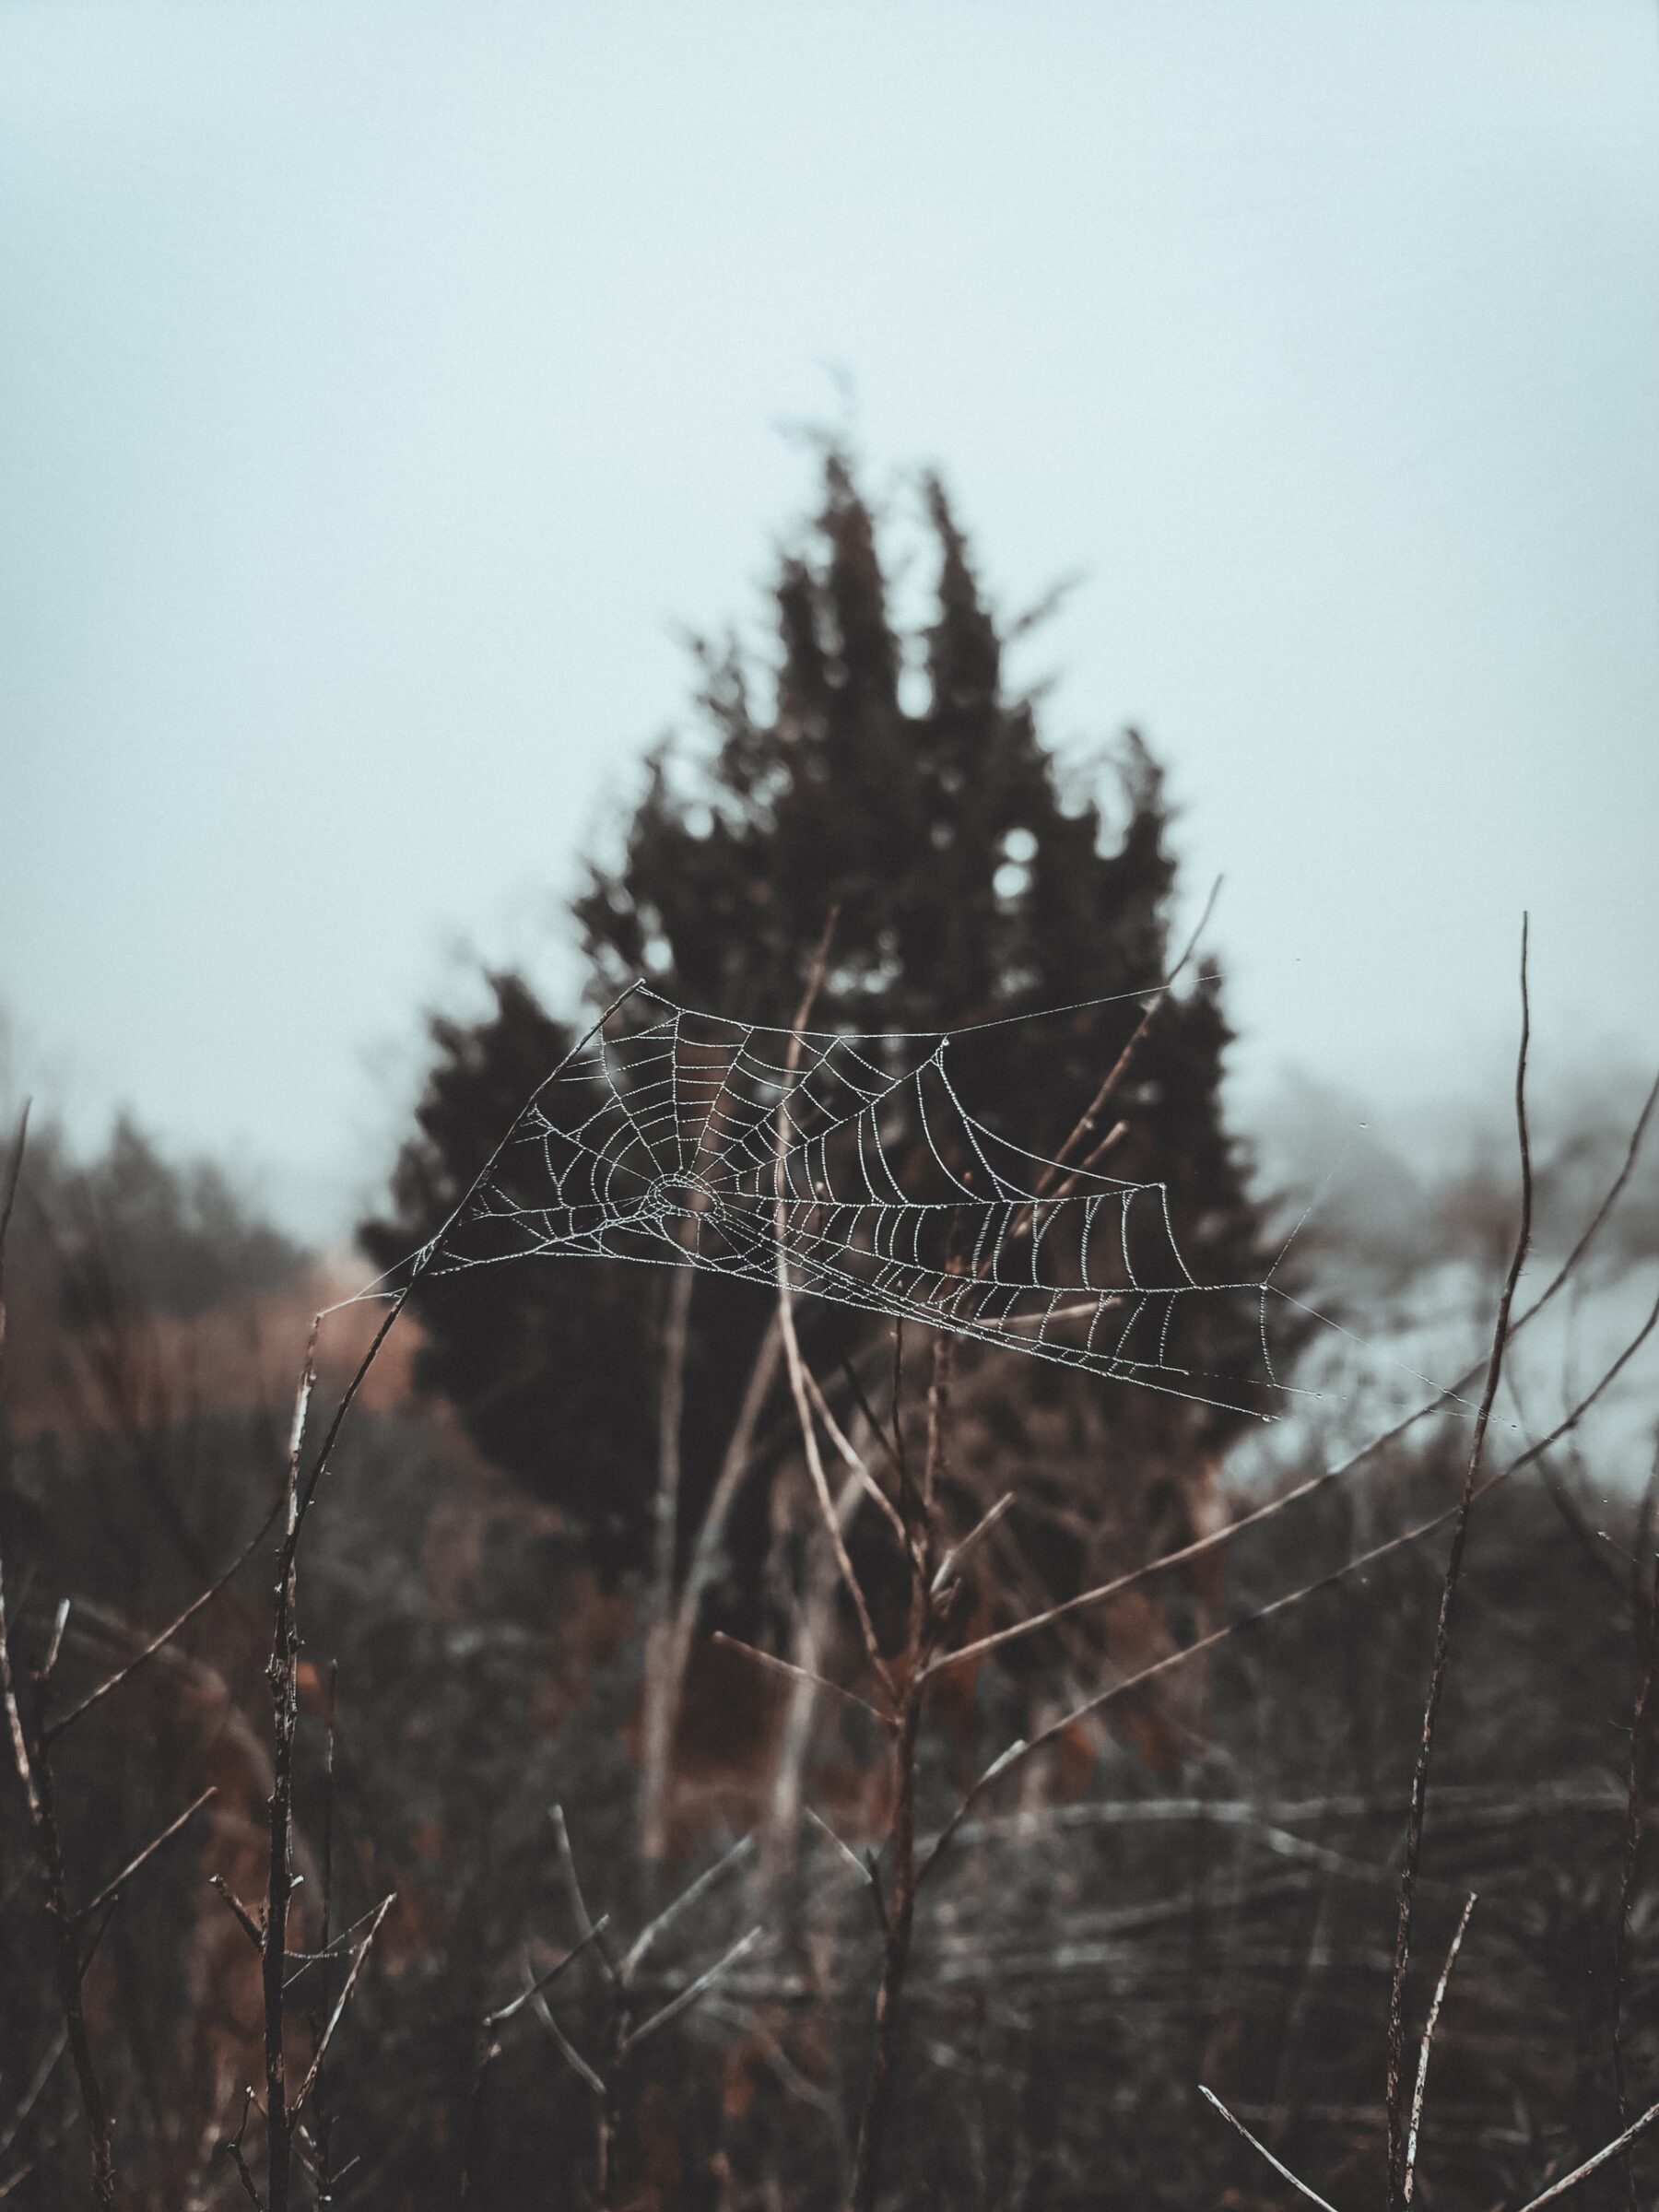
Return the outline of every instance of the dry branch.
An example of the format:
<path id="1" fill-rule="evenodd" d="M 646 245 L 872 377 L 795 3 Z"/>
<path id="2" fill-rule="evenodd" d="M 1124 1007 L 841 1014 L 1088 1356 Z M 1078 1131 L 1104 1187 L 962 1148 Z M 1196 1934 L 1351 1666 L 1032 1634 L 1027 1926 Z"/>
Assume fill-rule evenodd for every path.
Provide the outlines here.
<path id="1" fill-rule="evenodd" d="M 1239 2120 L 1212 2090 L 1200 2083 L 1200 2092 L 1239 2135 L 1284 2179 L 1306 2199 L 1321 2208 L 1321 2212 L 1335 2212 L 1335 2208 L 1288 2169 Z"/>
<path id="2" fill-rule="evenodd" d="M 1453 1971 L 1477 1899 L 1472 1892 L 1464 1905 L 1442 1970 L 1433 1993 L 1422 2037 L 1407 2133 L 1404 2181 L 1404 2201 L 1409 2205 L 1414 2188 L 1428 2070 L 1433 2039 Z"/>
<path id="3" fill-rule="evenodd" d="M 1533 1208 L 1533 1176 L 1525 1090 L 1530 1029 L 1527 962 L 1528 933 L 1524 918 L 1519 976 L 1522 1016 L 1514 1088 L 1514 1106 L 1521 1170 L 1520 1218 L 1512 1254 L 1499 1302 L 1485 1382 L 1477 1412 L 1443 1581 L 1419 1745 L 1414 1771 L 1400 1882 L 1398 1916 L 1389 2004 L 1385 2104 L 1388 2136 L 1388 2206 L 1395 2212 L 1408 2201 L 1406 2130 L 1403 2100 L 1406 1982 L 1410 1959 L 1415 1897 L 1435 1734 L 1449 1662 L 1451 1628 L 1488 1430 L 1500 1384 L 1516 1288 L 1530 1247 Z"/>

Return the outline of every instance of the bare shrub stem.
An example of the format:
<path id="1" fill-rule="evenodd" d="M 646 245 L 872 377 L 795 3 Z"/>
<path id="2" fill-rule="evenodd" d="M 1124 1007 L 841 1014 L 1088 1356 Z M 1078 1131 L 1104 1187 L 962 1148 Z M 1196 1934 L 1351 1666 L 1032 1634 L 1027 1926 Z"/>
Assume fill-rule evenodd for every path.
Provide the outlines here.
<path id="1" fill-rule="evenodd" d="M 1520 962 L 1521 1029 L 1514 1088 L 1514 1106 L 1521 1168 L 1520 1218 L 1512 1255 L 1499 1302 L 1483 1391 L 1477 1416 L 1441 1592 L 1418 1756 L 1414 1771 L 1403 1860 L 1389 2005 L 1385 2106 L 1388 2143 L 1388 2212 L 1400 2212 L 1408 2200 L 1407 2133 L 1404 2098 L 1405 1993 L 1411 1951 L 1414 1907 L 1434 1739 L 1450 1656 L 1451 1628 L 1488 1424 L 1500 1384 L 1515 1293 L 1530 1246 L 1533 1211 L 1533 1175 L 1525 1093 L 1530 1023 L 1527 964 L 1528 929 L 1524 918 Z"/>

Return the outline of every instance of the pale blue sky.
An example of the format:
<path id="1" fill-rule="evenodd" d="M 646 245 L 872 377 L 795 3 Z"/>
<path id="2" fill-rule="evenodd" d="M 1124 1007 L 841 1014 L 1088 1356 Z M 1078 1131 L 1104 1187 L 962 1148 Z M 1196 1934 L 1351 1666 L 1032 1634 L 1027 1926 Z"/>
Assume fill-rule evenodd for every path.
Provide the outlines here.
<path id="1" fill-rule="evenodd" d="M 239 1156 L 302 1226 L 335 1227 L 392 1144 L 417 1069 L 420 1005 L 471 1003 L 457 945 L 569 979 L 548 917 L 578 852 L 614 823 L 644 743 L 680 713 L 685 671 L 675 627 L 759 615 L 771 544 L 808 497 L 807 464 L 778 426 L 837 409 L 830 363 L 851 372 L 872 481 L 899 494 L 913 464 L 943 463 L 998 593 L 1020 605 L 1070 568 L 1088 572 L 1032 663 L 1062 671 L 1049 726 L 1070 744 L 1137 720 L 1171 766 L 1192 888 L 1228 873 L 1215 936 L 1231 972 L 1246 1088 L 1290 1062 L 1393 1103 L 1493 1078 L 1509 1041 L 1519 910 L 1534 910 L 1542 1052 L 1559 1067 L 1614 1041 L 1659 1051 L 1659 9 L 1597 3 L 922 5 L 149 6 L 0 5 L 0 994 L 16 1022 L 18 1069 L 93 1127 L 122 1099 L 169 1137 Z"/>

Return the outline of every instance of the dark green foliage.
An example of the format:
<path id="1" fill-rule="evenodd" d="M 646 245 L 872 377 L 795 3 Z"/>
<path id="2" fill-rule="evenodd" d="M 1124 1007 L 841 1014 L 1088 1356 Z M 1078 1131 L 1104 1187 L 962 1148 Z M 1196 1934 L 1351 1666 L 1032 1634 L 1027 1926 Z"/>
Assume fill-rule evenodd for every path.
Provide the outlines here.
<path id="1" fill-rule="evenodd" d="M 574 908 L 598 1001 L 641 974 L 680 1003 L 744 1021 L 789 1023 L 812 948 L 836 916 L 815 1027 L 924 1031 L 1103 999 L 1063 1018 L 959 1040 L 952 1065 L 977 1109 L 1007 1136 L 1038 1153 L 1060 1147 L 1139 1019 L 1145 991 L 1165 971 L 1173 867 L 1159 771 L 1138 738 L 1124 740 L 1111 805 L 1067 801 L 1037 730 L 1034 702 L 1007 683 L 1004 633 L 984 598 L 942 485 L 929 481 L 924 500 L 937 577 L 931 619 L 908 636 L 891 611 L 873 515 L 842 454 L 831 452 L 807 545 L 783 559 L 774 591 L 779 659 L 765 672 L 737 641 L 699 648 L 701 740 L 669 744 L 653 758 L 618 864 L 596 866 Z M 652 1270 L 552 1262 L 483 1271 L 419 1292 L 424 1381 L 451 1397 L 483 1449 L 533 1489 L 559 1500 L 615 1566 L 641 1559 L 654 1466 L 651 1381 L 660 1288 Z M 1115 1105 L 1129 1127 L 1112 1161 L 1116 1175 L 1168 1182 L 1177 1237 L 1199 1279 L 1240 1283 L 1265 1272 L 1259 1218 L 1220 1112 L 1219 1083 L 1229 1032 L 1212 974 L 1163 1008 Z M 384 1265 L 429 1239 L 526 1096 L 571 1041 L 518 979 L 499 977 L 493 1016 L 476 1028 L 434 1024 L 435 1065 L 384 1215 L 364 1230 L 367 1248 Z M 762 1294 L 702 1277 L 693 1304 L 681 1502 L 688 1521 L 706 1497 L 769 1302 Z M 1117 1391 L 1112 1401 L 1120 1497 L 1157 1471 L 1188 1486 L 1225 1439 L 1230 1422 L 1174 1399 Z M 1196 1359 L 1222 1393 L 1250 1386 L 1260 1362 L 1253 1299 L 1213 1300 Z M 806 1318 L 820 1372 L 859 1340 L 857 1323 L 821 1306 Z M 751 1585 L 759 1522 L 733 1536 L 740 1583 Z M 1053 1386 L 1010 1371 L 1007 1394 Z"/>
<path id="2" fill-rule="evenodd" d="M 608 1567 L 631 1559 L 639 1537 L 641 1480 L 652 1461 L 653 1355 L 649 1306 L 629 1271 L 602 1261 L 561 1266 L 520 1265 L 471 1271 L 423 1285 L 418 1310 L 423 1336 L 416 1371 L 422 1385 L 451 1399 L 485 1453 L 538 1495 L 556 1497 Z M 420 1135 L 404 1147 L 393 1179 L 391 1218 L 364 1230 L 364 1243 L 380 1265 L 389 1267 L 446 1221 L 500 1136 L 574 1041 L 571 1031 L 547 1016 L 516 976 L 496 976 L 494 1015 L 476 1029 L 441 1020 L 432 1025 L 437 1059 L 415 1116 Z"/>

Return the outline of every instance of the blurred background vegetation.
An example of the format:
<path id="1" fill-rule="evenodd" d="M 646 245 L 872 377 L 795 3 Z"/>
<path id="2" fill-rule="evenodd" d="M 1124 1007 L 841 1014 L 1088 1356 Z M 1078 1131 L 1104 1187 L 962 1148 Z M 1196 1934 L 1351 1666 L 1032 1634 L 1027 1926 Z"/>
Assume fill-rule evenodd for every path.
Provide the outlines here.
<path id="1" fill-rule="evenodd" d="M 316 1945 L 325 1865 L 335 1932 L 395 1895 L 336 2037 L 316 2109 L 338 2206 L 404 2207 L 519 2206 L 595 2202 L 594 2095 L 532 2008 L 507 2025 L 479 2088 L 480 2024 L 582 1934 L 548 1808 L 562 1806 L 587 1903 L 628 1936 L 742 1836 L 762 1843 L 664 1933 L 641 1987 L 665 2003 L 752 1924 L 764 1937 L 627 2065 L 610 2203 L 793 2212 L 845 2201 L 880 1945 L 865 1887 L 806 1808 L 861 1852 L 886 1833 L 888 1768 L 866 1718 L 714 1642 L 716 1630 L 846 1678 L 858 1649 L 810 1490 L 763 1289 L 617 1260 L 537 1261 L 421 1283 L 344 1430 L 304 1556 L 297 1797 L 300 1945 Z M 1394 1886 L 1443 1561 L 1444 1535 L 1405 1547 L 1075 1728 L 977 1812 L 920 1917 L 887 2188 L 893 2205 L 1040 2208 L 1278 2205 L 1286 2187 L 1197 2096 L 1206 2082 L 1277 2156 L 1347 2208 L 1383 2202 L 1382 2080 Z M 923 1032 L 1077 1005 L 1068 1019 L 989 1030 L 973 1047 L 973 1088 L 997 1127 L 1041 1155 L 1059 1147 L 1167 971 L 1179 841 L 1153 746 L 1127 733 L 1082 790 L 1062 778 L 1004 651 L 1042 618 L 992 607 L 945 486 L 920 487 L 924 618 L 895 614 L 883 530 L 846 452 L 828 445 L 816 520 L 778 562 L 772 639 L 696 643 L 696 730 L 654 753 L 619 851 L 597 854 L 571 915 L 595 1008 L 637 974 L 682 1005 L 786 1026 L 831 912 L 835 930 L 815 1024 Z M 433 1018 L 424 1089 L 352 1265 L 292 1243 L 218 1166 L 173 1161 L 128 1120 L 89 1158 L 48 1125 L 31 1132 L 7 1248 L 0 1515 L 13 1647 L 25 1672 L 72 1601 L 53 1695 L 67 1705 L 124 1663 L 235 1558 L 276 1498 L 308 1317 L 438 1232 L 504 1128 L 590 1018 L 500 971 L 482 1019 Z M 1418 2022 L 1466 1889 L 1480 1897 L 1439 2033 L 1418 2196 L 1429 2207 L 1516 2202 L 1618 2132 L 1615 2024 L 1631 2112 L 1659 2095 L 1659 1949 L 1645 1858 L 1630 1865 L 1632 1725 L 1653 1614 L 1653 1364 L 1644 1350 L 1588 1423 L 1477 1510 L 1426 1839 L 1411 2007 Z M 1360 1433 L 1478 1356 L 1514 1231 L 1511 1142 L 1473 1124 L 1439 1170 L 1369 1137 L 1323 1195 L 1306 1166 L 1337 1116 L 1305 1094 L 1253 1148 L 1228 1121 L 1224 986 L 1204 950 L 1151 1026 L 1119 1099 L 1118 1173 L 1167 1183 L 1181 1249 L 1205 1281 L 1278 1280 L 1353 1334 L 1304 1345 L 1305 1402 L 1270 1452 L 1239 1417 L 979 1347 L 959 1361 L 944 1512 L 959 1535 L 1006 1491 L 1017 1500 L 974 1555 L 964 1633 L 983 1633 L 1182 1547 L 1337 1461 Z M 86 1975 L 87 2021 L 111 2100 L 125 2202 L 208 2207 L 247 2201 L 222 2143 L 261 2069 L 258 1961 L 207 1877 L 261 1895 L 271 1767 L 269 1544 L 157 1658 L 64 1739 L 56 1790 L 71 1892 L 89 1896 L 206 1785 L 213 1804 L 124 1890 Z M 940 1680 L 920 1782 L 925 1830 L 1005 1742 L 1447 1506 L 1462 1479 L 1468 1425 L 1451 1407 L 1233 1546 Z M 22 2206 L 88 2202 L 88 2159 L 18 1789 L 0 1788 L 0 2182 Z M 1659 1182 L 1639 1148 L 1626 1185 L 1500 1410 L 1507 1454 L 1558 1423 L 1641 1322 L 1659 1260 Z M 1539 1109 L 1536 1286 L 1571 1250 L 1625 1163 L 1642 1088 L 1612 1081 Z M 849 1371 L 888 1373 L 892 1333 L 865 1313 L 804 1301 L 806 1358 L 850 1427 Z M 1256 1300 L 1248 1291 L 1206 1307 L 1204 1365 L 1242 1389 L 1259 1371 Z M 604 2045 L 606 1980 L 590 1953 L 548 1994 L 559 2032 L 592 2060 Z M 1653 2201 L 1659 2149 L 1648 2143 L 1577 2192 L 1583 2205 Z M 375 1310 L 346 1307 L 323 1330 L 323 1395 L 338 1396 Z M 294 2050 L 309 2051 L 344 1979 L 339 1950 L 290 1999 Z M 879 1524 L 847 1499 L 848 1545 L 890 1637 Z M 913 1350 L 893 1418 L 923 1422 L 926 1359 Z M 1389 1353 L 1375 1371 L 1336 1349 L 1359 1338 Z"/>

